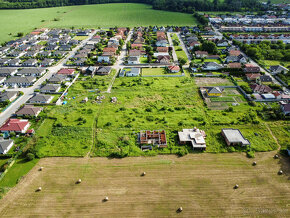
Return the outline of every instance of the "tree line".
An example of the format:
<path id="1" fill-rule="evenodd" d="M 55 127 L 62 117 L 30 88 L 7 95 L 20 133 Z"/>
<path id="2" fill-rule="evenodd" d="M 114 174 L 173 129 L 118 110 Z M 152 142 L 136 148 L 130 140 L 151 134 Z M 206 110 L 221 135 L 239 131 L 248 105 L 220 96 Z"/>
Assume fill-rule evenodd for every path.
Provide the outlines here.
<path id="1" fill-rule="evenodd" d="M 0 1 L 0 9 L 17 9 L 40 8 L 48 7 L 67 6 L 75 5 L 94 4 L 117 3 L 144 3 L 152 5 L 153 9 L 162 10 L 182 12 L 187 13 L 191 13 L 194 11 L 254 11 L 258 11 L 262 9 L 262 5 L 256 0 L 193 0 L 5 0 L 4 2 Z"/>

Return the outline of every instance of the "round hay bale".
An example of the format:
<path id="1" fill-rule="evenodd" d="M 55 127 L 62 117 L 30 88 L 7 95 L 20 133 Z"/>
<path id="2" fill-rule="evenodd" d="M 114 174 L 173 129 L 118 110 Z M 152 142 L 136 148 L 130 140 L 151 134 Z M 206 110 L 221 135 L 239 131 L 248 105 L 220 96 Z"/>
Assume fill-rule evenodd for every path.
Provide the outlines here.
<path id="1" fill-rule="evenodd" d="M 43 169 L 43 167 L 41 167 L 40 166 L 39 171 L 42 171 Z"/>
<path id="2" fill-rule="evenodd" d="M 181 208 L 180 206 L 178 209 L 179 212 L 182 212 L 183 210 L 182 206 Z"/>
<path id="3" fill-rule="evenodd" d="M 282 169 L 281 171 L 280 169 L 278 172 L 279 175 L 282 175 L 283 173 Z"/>
<path id="4" fill-rule="evenodd" d="M 239 187 L 239 185 L 237 183 L 234 187 L 234 189 L 238 189 Z"/>
<path id="5" fill-rule="evenodd" d="M 257 164 L 257 162 L 255 161 L 251 164 L 254 166 L 258 165 Z"/>
<path id="6" fill-rule="evenodd" d="M 35 191 L 39 192 L 42 191 L 42 187 L 38 187 L 39 188 Z"/>
<path id="7" fill-rule="evenodd" d="M 275 160 L 276 159 L 280 158 L 279 157 L 278 154 L 274 155 Z"/>
<path id="8" fill-rule="evenodd" d="M 146 172 L 144 172 L 143 171 L 142 176 L 145 176 L 146 174 Z"/>
<path id="9" fill-rule="evenodd" d="M 81 178 L 80 180 L 79 178 L 76 183 L 79 184 L 82 182 Z"/>
<path id="10" fill-rule="evenodd" d="M 106 196 L 104 199 L 104 201 L 108 201 L 110 199 Z"/>

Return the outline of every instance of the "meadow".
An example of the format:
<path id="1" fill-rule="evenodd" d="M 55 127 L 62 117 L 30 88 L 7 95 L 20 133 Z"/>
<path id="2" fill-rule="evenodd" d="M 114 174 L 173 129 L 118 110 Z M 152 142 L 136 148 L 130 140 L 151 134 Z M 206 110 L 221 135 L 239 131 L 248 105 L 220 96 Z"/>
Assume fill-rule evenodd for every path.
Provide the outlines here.
<path id="1" fill-rule="evenodd" d="M 177 26 L 188 25 L 192 26 L 198 23 L 192 15 L 183 13 L 153 10 L 151 6 L 144 4 L 121 3 L 119 4 L 109 4 L 87 5 L 61 7 L 37 9 L 17 10 L 1 10 L 0 17 L 0 26 L 2 31 L 0 33 L 0 43 L 10 40 L 19 32 L 28 33 L 34 29 L 43 27 L 54 28 L 69 28 L 73 27 L 78 28 L 94 28 L 101 27 L 106 28 L 118 26 L 127 27 L 156 25 L 161 26 L 173 25 Z"/>
<path id="2" fill-rule="evenodd" d="M 287 158 L 273 159 L 274 152 L 264 153 L 258 153 L 255 159 L 257 166 L 252 166 L 252 160 L 239 153 L 225 154 L 191 154 L 181 158 L 175 156 L 137 157 L 121 159 L 95 158 L 43 158 L 37 164 L 0 202 L 0 217 L 6 217 L 14 216 L 19 217 L 134 217 L 174 217 L 178 216 L 187 217 L 214 217 L 286 217 L 289 212 L 289 199 L 290 195 L 288 178 L 290 171 Z M 277 175 L 279 169 L 283 169 L 284 175 Z M 183 208 L 182 213 L 176 214 L 179 207 Z M 104 197 L 108 195 L 109 201 L 103 202 Z M 82 181 L 79 185 L 75 183 L 80 177 Z M 43 187 L 41 192 L 34 191 L 39 187 Z M 234 189 L 235 184 L 239 185 L 239 189 Z M 44 167 L 43 171 L 38 170 L 40 166 Z M 145 171 L 147 176 L 140 176 Z"/>
<path id="3" fill-rule="evenodd" d="M 167 77 L 154 77 L 116 78 L 111 93 L 101 93 L 107 89 L 111 75 L 102 77 L 96 76 L 92 78 L 82 76 L 71 88 L 66 98 L 67 105 L 48 107 L 45 112 L 46 119 L 37 130 L 35 137 L 35 151 L 38 157 L 55 156 L 100 156 L 104 157 L 148 156 L 160 154 L 174 154 L 183 155 L 194 150 L 189 146 L 179 146 L 177 132 L 185 128 L 191 128 L 195 126 L 206 131 L 207 135 L 207 152 L 217 153 L 222 152 L 245 151 L 271 151 L 279 147 L 260 118 L 256 115 L 255 110 L 261 109 L 262 105 L 250 106 L 236 90 L 225 90 L 226 98 L 235 98 L 239 105 L 233 107 L 232 111 L 217 109 L 207 106 L 200 96 L 198 86 L 204 83 L 215 82 L 215 84 L 226 84 L 231 82 L 227 79 L 215 78 L 212 82 L 211 78 Z M 148 152 L 142 152 L 137 142 L 137 133 L 143 130 L 157 130 L 166 129 L 168 147 L 163 149 L 156 148 Z M 220 133 L 222 128 L 230 127 L 240 128 L 242 132 L 252 143 L 251 147 L 227 147 Z M 101 104 L 96 101 L 96 96 L 104 96 Z M 80 103 L 86 96 L 90 100 L 86 103 Z M 220 102 L 228 107 L 231 106 L 231 102 Z M 112 97 L 118 98 L 116 103 L 111 102 Z"/>

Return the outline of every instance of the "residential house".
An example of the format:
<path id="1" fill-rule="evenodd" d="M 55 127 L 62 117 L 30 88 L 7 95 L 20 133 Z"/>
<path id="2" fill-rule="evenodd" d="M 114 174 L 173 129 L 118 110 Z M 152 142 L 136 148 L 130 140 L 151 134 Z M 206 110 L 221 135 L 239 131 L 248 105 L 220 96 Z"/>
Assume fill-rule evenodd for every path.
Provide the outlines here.
<path id="1" fill-rule="evenodd" d="M 239 129 L 236 129 L 229 128 L 225 129 L 222 129 L 221 133 L 225 140 L 227 145 L 230 146 L 240 145 L 244 146 L 246 145 L 250 145 L 250 143 L 242 134 Z"/>
<path id="2" fill-rule="evenodd" d="M 131 44 L 131 48 L 134 49 L 142 50 L 143 46 L 143 44 Z"/>
<path id="3" fill-rule="evenodd" d="M 252 65 L 253 64 L 245 64 L 245 66 L 243 70 L 244 72 L 249 73 L 256 73 L 260 72 L 260 67 Z"/>
<path id="4" fill-rule="evenodd" d="M 36 78 L 34 77 L 29 76 L 25 77 L 13 76 L 9 78 L 3 83 L 6 85 L 10 87 L 28 87 L 33 85 L 33 84 L 36 80 Z"/>
<path id="5" fill-rule="evenodd" d="M 24 106 L 15 113 L 16 116 L 20 116 L 20 117 L 24 116 L 31 117 L 37 117 L 43 109 L 42 107 L 35 107 L 31 105 L 26 105 Z"/>
<path id="6" fill-rule="evenodd" d="M 101 63 L 110 63 L 110 60 L 111 56 L 109 55 L 100 55 L 102 56 L 98 56 L 98 62 Z"/>
<path id="7" fill-rule="evenodd" d="M 48 81 L 50 83 L 55 83 L 53 84 L 58 83 L 62 83 L 66 80 L 66 76 L 64 75 L 55 75 L 51 77 Z"/>
<path id="8" fill-rule="evenodd" d="M 176 65 L 172 65 L 174 66 L 168 66 L 168 68 L 169 72 L 174 73 L 178 73 L 180 71 L 180 67 Z"/>
<path id="9" fill-rule="evenodd" d="M 96 75 L 109 75 L 109 74 L 111 71 L 111 67 L 103 66 L 102 66 L 98 68 L 96 72 Z"/>
<path id="10" fill-rule="evenodd" d="M 159 47 L 167 47 L 167 40 L 158 40 L 160 41 L 156 41 L 156 46 Z"/>
<path id="11" fill-rule="evenodd" d="M 0 102 L 4 102 L 7 101 L 11 102 L 15 100 L 16 99 L 18 95 L 18 91 L 3 91 L 5 92 L 1 92 L 0 95 Z"/>
<path id="12" fill-rule="evenodd" d="M 38 52 L 39 51 L 29 51 L 25 53 L 24 56 L 25 57 L 27 57 L 32 58 L 37 56 Z"/>
<path id="13" fill-rule="evenodd" d="M 126 72 L 126 76 L 129 77 L 136 77 L 140 75 L 140 68 L 131 68 L 131 70 Z"/>
<path id="14" fill-rule="evenodd" d="M 191 50 L 196 47 L 200 46 L 200 43 L 197 41 L 190 41 L 188 44 L 188 48 Z"/>
<path id="15" fill-rule="evenodd" d="M 229 56 L 239 56 L 241 54 L 240 50 L 230 50 L 229 52 Z"/>
<path id="16" fill-rule="evenodd" d="M 166 56 L 161 55 L 157 56 L 157 62 L 161 64 L 169 64 L 170 62 L 170 56 Z"/>
<path id="17" fill-rule="evenodd" d="M 71 51 L 72 50 L 72 46 L 70 45 L 62 45 L 57 49 L 60 51 Z"/>
<path id="18" fill-rule="evenodd" d="M 263 85 L 253 84 L 251 86 L 250 84 L 250 88 L 254 91 L 252 92 L 261 94 L 265 93 L 269 93 L 272 92 L 272 89 L 266 85 L 261 84 Z"/>
<path id="19" fill-rule="evenodd" d="M 256 81 L 257 79 L 258 78 L 262 75 L 259 73 L 249 73 L 245 75 L 248 81 Z"/>
<path id="20" fill-rule="evenodd" d="M 35 59 L 29 59 L 25 61 L 22 63 L 22 66 L 27 67 L 32 67 L 37 65 L 38 61 Z"/>
<path id="21" fill-rule="evenodd" d="M 45 60 L 41 61 L 39 65 L 42 67 L 46 67 L 50 66 L 54 63 L 54 59 L 46 59 L 48 58 L 44 59 Z"/>
<path id="22" fill-rule="evenodd" d="M 44 85 L 44 86 L 40 88 L 40 92 L 43 93 L 55 93 L 59 92 L 60 88 L 61 90 L 61 85 L 59 84 L 48 84 Z"/>
<path id="23" fill-rule="evenodd" d="M 207 87 L 206 90 L 207 96 L 210 97 L 219 97 L 221 96 L 223 91 L 224 91 L 224 88 L 220 87 Z"/>
<path id="24" fill-rule="evenodd" d="M 15 74 L 17 71 L 17 69 L 15 68 L 0 68 L 0 76 L 3 77 L 7 77 L 15 75 Z"/>
<path id="25" fill-rule="evenodd" d="M 75 69 L 72 69 L 64 68 L 60 70 L 57 72 L 57 74 L 62 75 L 72 76 L 75 72 Z"/>
<path id="26" fill-rule="evenodd" d="M 139 64 L 139 56 L 130 56 L 128 59 L 128 64 L 131 65 Z"/>
<path id="27" fill-rule="evenodd" d="M 44 68 L 25 68 L 21 69 L 17 72 L 16 73 L 17 76 L 29 76 L 38 77 L 43 75 L 44 73 L 45 75 L 46 69 Z"/>
<path id="28" fill-rule="evenodd" d="M 206 58 L 208 56 L 208 52 L 206 51 L 195 51 L 195 57 L 198 58 Z"/>
<path id="29" fill-rule="evenodd" d="M 269 69 L 273 75 L 280 74 L 280 73 L 287 74 L 289 70 L 287 68 L 280 65 L 273 65 L 275 66 L 270 66 L 270 69 Z"/>
<path id="30" fill-rule="evenodd" d="M 223 68 L 223 66 L 215 62 L 204 62 L 203 66 L 202 64 L 202 69 L 205 70 L 219 70 Z"/>
<path id="31" fill-rule="evenodd" d="M 216 45 L 219 47 L 225 47 L 229 45 L 227 41 L 225 40 L 220 40 L 222 41 L 218 41 Z"/>
<path id="32" fill-rule="evenodd" d="M 0 130 L 2 133 L 6 132 L 10 133 L 8 132 L 22 133 L 22 134 L 26 133 L 30 126 L 30 122 L 28 120 L 20 119 L 14 119 L 10 118 L 1 126 Z"/>
<path id="33" fill-rule="evenodd" d="M 230 69 L 241 69 L 242 66 L 241 63 L 230 63 L 226 66 Z"/>
<path id="34" fill-rule="evenodd" d="M 206 144 L 205 140 L 206 136 L 205 132 L 202 130 L 200 130 L 195 127 L 193 128 L 195 129 L 183 129 L 183 131 L 182 132 L 178 132 L 179 139 L 179 143 L 182 144 L 187 144 L 189 143 L 193 148 L 193 150 L 205 150 L 206 148 Z"/>
<path id="35" fill-rule="evenodd" d="M 17 58 L 13 59 L 10 59 L 6 64 L 10 67 L 17 67 L 21 65 L 20 62 L 21 64 L 21 60 Z"/>
<path id="36" fill-rule="evenodd" d="M 162 53 L 168 53 L 168 47 L 157 47 L 156 50 L 157 52 Z"/>
<path id="37" fill-rule="evenodd" d="M 2 139 L 0 139 L 0 154 L 5 154 L 11 149 L 14 144 L 14 141 L 10 139 L 6 140 Z"/>
<path id="38" fill-rule="evenodd" d="M 160 148 L 162 148 L 167 147 L 166 132 L 163 130 L 157 130 L 151 131 L 148 130 L 144 131 L 140 131 L 139 136 L 139 143 L 141 144 L 141 148 L 143 151 L 142 146 L 143 145 L 151 145 L 156 146 Z"/>
<path id="39" fill-rule="evenodd" d="M 4 66 L 8 64 L 8 62 L 12 59 L 8 58 L 0 58 L 0 66 Z"/>
<path id="40" fill-rule="evenodd" d="M 94 76 L 97 69 L 96 67 L 90 66 L 85 70 L 85 75 L 87 75 Z"/>
<path id="41" fill-rule="evenodd" d="M 286 103 L 288 104 L 281 104 L 281 108 L 282 112 L 285 116 L 289 116 L 290 114 L 290 103 Z"/>
<path id="42" fill-rule="evenodd" d="M 260 77 L 256 79 L 256 82 L 260 84 L 262 83 L 263 84 L 271 84 L 272 82 L 272 78 L 270 76 L 266 75 L 261 75 Z"/>
<path id="43" fill-rule="evenodd" d="M 141 56 L 142 52 L 140 50 L 134 49 L 132 49 L 130 50 L 128 55 L 131 56 L 137 57 Z"/>
<path id="44" fill-rule="evenodd" d="M 35 94 L 33 97 L 28 100 L 29 103 L 36 104 L 46 104 L 51 102 L 54 96 L 39 94 Z"/>

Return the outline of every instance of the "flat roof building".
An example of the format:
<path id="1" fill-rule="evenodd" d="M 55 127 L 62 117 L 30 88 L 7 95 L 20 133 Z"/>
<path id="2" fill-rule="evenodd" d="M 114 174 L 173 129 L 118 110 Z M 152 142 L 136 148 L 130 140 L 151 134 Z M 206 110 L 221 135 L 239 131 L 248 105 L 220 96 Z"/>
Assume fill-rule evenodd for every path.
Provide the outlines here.
<path id="1" fill-rule="evenodd" d="M 242 145 L 242 146 L 246 145 L 250 145 L 250 143 L 242 134 L 239 129 L 235 129 L 230 128 L 226 129 L 222 129 L 221 133 L 223 137 L 224 137 L 226 142 L 228 146 L 238 145 Z"/>
<path id="2" fill-rule="evenodd" d="M 196 149 L 205 150 L 206 148 L 206 144 L 205 140 L 206 136 L 205 132 L 202 130 L 200 130 L 195 127 L 192 129 L 183 129 L 183 131 L 182 132 L 178 132 L 179 140 L 180 144 L 184 144 L 189 143 L 192 145 L 194 151 Z"/>

